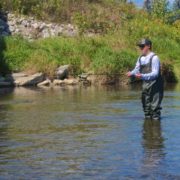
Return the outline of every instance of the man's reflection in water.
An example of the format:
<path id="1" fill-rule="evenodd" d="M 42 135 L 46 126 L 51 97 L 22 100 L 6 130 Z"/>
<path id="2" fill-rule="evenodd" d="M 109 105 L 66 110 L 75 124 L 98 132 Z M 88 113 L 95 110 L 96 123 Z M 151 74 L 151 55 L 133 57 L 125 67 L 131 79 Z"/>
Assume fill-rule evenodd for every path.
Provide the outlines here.
<path id="1" fill-rule="evenodd" d="M 153 176 L 152 172 L 157 172 L 163 160 L 164 155 L 165 155 L 163 151 L 164 147 L 164 143 L 163 145 L 164 140 L 162 136 L 161 127 L 161 121 L 145 120 L 143 126 L 143 142 L 142 144 L 144 149 L 144 153 L 142 173 L 145 175 L 145 174 L 149 176 Z"/>

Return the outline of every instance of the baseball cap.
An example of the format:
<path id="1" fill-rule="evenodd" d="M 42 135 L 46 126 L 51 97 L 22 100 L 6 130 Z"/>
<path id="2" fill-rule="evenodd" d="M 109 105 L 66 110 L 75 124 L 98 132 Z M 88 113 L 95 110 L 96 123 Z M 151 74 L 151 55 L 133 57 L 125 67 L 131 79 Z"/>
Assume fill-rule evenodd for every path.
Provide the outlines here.
<path id="1" fill-rule="evenodd" d="M 141 39 L 137 44 L 137 46 L 143 46 L 147 45 L 152 46 L 152 44 L 151 40 L 147 39 Z"/>

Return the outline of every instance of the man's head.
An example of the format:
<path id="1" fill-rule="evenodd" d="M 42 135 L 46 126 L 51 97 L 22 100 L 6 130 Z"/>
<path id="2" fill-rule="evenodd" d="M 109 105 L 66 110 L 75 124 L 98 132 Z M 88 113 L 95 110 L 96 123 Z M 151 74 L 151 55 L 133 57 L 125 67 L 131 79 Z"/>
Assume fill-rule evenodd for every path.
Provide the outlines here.
<path id="1" fill-rule="evenodd" d="M 142 55 L 147 55 L 151 50 L 152 46 L 152 42 L 148 39 L 144 39 L 140 40 L 137 44 L 137 45 L 140 49 L 142 53 Z"/>

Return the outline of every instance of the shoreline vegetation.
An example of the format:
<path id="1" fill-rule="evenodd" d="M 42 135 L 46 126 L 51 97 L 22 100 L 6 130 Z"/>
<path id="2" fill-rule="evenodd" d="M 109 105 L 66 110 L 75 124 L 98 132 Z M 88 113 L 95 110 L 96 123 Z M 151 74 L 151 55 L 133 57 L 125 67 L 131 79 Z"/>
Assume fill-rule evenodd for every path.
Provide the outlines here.
<path id="1" fill-rule="evenodd" d="M 143 37 L 147 37 L 153 40 L 153 50 L 161 59 L 163 74 L 167 82 L 178 82 L 180 78 L 180 20 L 175 19 L 179 11 L 170 11 L 164 14 L 157 15 L 158 13 L 153 14 L 143 9 L 138 9 L 135 5 L 127 3 L 118 3 L 107 1 L 90 2 L 81 0 L 81 4 L 67 4 L 63 6 L 51 7 L 52 0 L 45 1 L 50 3 L 48 9 L 42 9 L 48 6 L 43 5 L 41 9 L 32 9 L 39 6 L 34 5 L 36 1 L 30 0 L 29 5 L 21 4 L 17 7 L 13 4 L 7 7 L 8 2 L 0 5 L 3 10 L 8 10 L 14 13 L 29 15 L 34 14 L 35 17 L 45 21 L 51 21 L 61 23 L 70 23 L 74 24 L 78 27 L 79 35 L 72 37 L 66 37 L 62 36 L 45 38 L 41 38 L 36 40 L 30 41 L 19 36 L 0 36 L 0 72 L 3 77 L 10 73 L 19 72 L 24 72 L 29 75 L 38 73 L 42 73 L 45 80 L 53 81 L 56 77 L 57 68 L 63 65 L 70 65 L 71 69 L 68 77 L 72 80 L 84 75 L 91 75 L 91 81 L 98 81 L 104 84 L 113 84 L 117 82 L 127 82 L 127 79 L 124 75 L 127 71 L 132 69 L 138 57 L 138 51 L 136 46 L 136 42 Z M 56 9 L 55 14 L 52 13 L 53 8 L 58 8 L 62 9 Z M 90 37 L 85 34 L 91 33 L 94 34 Z"/>

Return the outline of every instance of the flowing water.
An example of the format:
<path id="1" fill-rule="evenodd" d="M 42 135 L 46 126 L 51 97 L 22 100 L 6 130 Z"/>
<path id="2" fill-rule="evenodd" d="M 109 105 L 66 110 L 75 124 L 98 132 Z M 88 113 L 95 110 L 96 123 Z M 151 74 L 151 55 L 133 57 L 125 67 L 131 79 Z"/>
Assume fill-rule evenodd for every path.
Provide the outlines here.
<path id="1" fill-rule="evenodd" d="M 84 179 L 141 179 L 180 179 L 180 93 L 180 89 L 179 85 L 170 88 L 166 88 L 165 95 L 163 102 L 162 121 L 144 121 L 141 105 L 140 98 L 141 89 L 137 87 L 122 88 L 110 87 L 76 87 L 49 89 L 41 89 L 37 88 L 31 89 L 20 88 L 10 89 L 0 89 L 0 179 Z"/>

